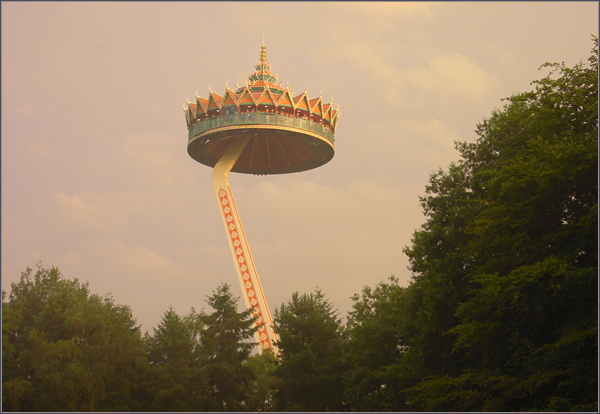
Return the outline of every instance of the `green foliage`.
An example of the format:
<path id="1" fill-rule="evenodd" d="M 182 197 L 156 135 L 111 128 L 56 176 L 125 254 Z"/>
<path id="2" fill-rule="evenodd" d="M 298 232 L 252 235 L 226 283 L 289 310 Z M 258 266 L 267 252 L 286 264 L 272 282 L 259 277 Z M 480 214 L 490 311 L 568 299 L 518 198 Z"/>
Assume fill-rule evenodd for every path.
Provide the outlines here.
<path id="1" fill-rule="evenodd" d="M 505 406 L 503 402 L 506 394 L 514 384 L 514 378 L 504 375 L 495 376 L 486 370 L 470 370 L 455 378 L 448 376 L 442 376 L 428 377 L 414 387 L 403 392 L 410 396 L 410 406 L 412 410 L 435 412 L 490 411 L 520 411 Z"/>
<path id="2" fill-rule="evenodd" d="M 276 380 L 274 373 L 277 361 L 272 352 L 265 352 L 251 356 L 243 363 L 251 369 L 255 380 L 251 380 L 248 384 L 245 398 L 244 411 L 259 412 L 274 411 L 273 393 L 275 388 Z"/>
<path id="3" fill-rule="evenodd" d="M 349 313 L 347 325 L 347 364 L 352 367 L 345 379 L 345 399 L 352 411 L 390 411 L 406 402 L 397 391 L 414 384 L 415 379 L 411 378 L 410 371 L 404 369 L 401 374 L 389 367 L 402 365 L 411 358 L 412 349 L 409 343 L 410 338 L 406 330 L 407 315 L 409 295 L 408 289 L 398 285 L 398 279 L 392 276 L 387 281 L 379 283 L 375 288 L 365 287 L 360 295 L 352 296 L 354 310 Z"/>
<path id="4" fill-rule="evenodd" d="M 181 318 L 172 308 L 168 308 L 151 337 L 147 332 L 144 338 L 146 350 L 151 367 L 150 375 L 144 386 L 146 393 L 146 397 L 150 402 L 147 409 L 151 411 L 206 411 L 209 407 L 208 377 L 201 362 L 200 353 L 199 335 L 202 328 L 201 320 L 202 314 L 197 314 L 193 308 L 187 316 Z"/>
<path id="5" fill-rule="evenodd" d="M 289 302 L 276 309 L 274 316 L 274 328 L 280 339 L 277 343 L 280 353 L 277 367 L 274 373 L 278 380 L 274 397 L 275 409 L 286 411 L 340 411 L 343 407 L 343 377 L 346 371 L 343 359 L 344 346 L 342 325 L 337 313 L 321 291 L 317 289 L 314 293 L 301 295 L 296 291 Z"/>
<path id="6" fill-rule="evenodd" d="M 214 309 L 213 313 L 200 316 L 203 327 L 200 335 L 202 360 L 206 370 L 211 391 L 212 411 L 236 411 L 243 410 L 245 405 L 246 392 L 249 382 L 255 378 L 252 369 L 244 364 L 257 343 L 250 341 L 258 328 L 255 324 L 255 319 L 251 308 L 242 312 L 237 312 L 237 299 L 233 297 L 228 284 L 221 284 L 213 294 L 207 298 L 207 303 Z"/>
<path id="7" fill-rule="evenodd" d="M 450 410 L 597 410 L 597 325 L 598 105 L 597 37 L 594 46 L 590 60 L 568 68 L 561 64 L 545 64 L 553 70 L 546 78 L 533 82 L 536 90 L 506 98 L 507 104 L 477 127 L 479 138 L 475 143 L 457 143 L 463 160 L 432 176 L 422 201 L 427 221 L 414 237 L 412 246 L 406 249 L 415 277 L 411 286 L 413 309 L 408 318 L 416 322 L 412 345 L 422 352 L 423 381 L 403 391 L 412 409 L 439 411 Z M 431 365 L 431 350 L 439 353 Z"/>
<path id="8" fill-rule="evenodd" d="M 3 304 L 3 351 L 3 391 L 2 400 L 3 410 L 26 411 L 91 411 L 109 408 L 115 410 L 128 410 L 139 408 L 134 399 L 138 377 L 145 372 L 147 362 L 139 331 L 128 307 L 115 304 L 110 296 L 90 295 L 87 284 L 82 284 L 76 279 L 72 281 L 63 279 L 57 268 L 45 269 L 39 263 L 37 273 L 32 276 L 32 269 L 22 273 L 20 281 L 12 284 L 8 302 Z"/>
<path id="9" fill-rule="evenodd" d="M 268 353 L 251 358 L 250 354 L 255 345 L 251 340 L 257 329 L 252 311 L 237 312 L 237 299 L 232 296 L 229 285 L 221 285 L 206 302 L 215 309 L 212 313 L 197 312 L 192 308 L 188 315 L 181 317 L 171 308 L 166 311 L 152 335 L 147 333 L 142 337 L 128 307 L 115 304 L 109 295 L 102 297 L 90 293 L 87 285 L 75 280 L 63 279 L 57 268 L 45 269 L 40 264 L 34 276 L 30 268 L 21 275 L 19 283 L 12 283 L 9 299 L 2 293 L 3 340 L 2 345 L 2 409 L 8 411 L 265 411 L 272 409 L 271 385 L 275 379 L 271 374 L 275 367 L 274 355 Z"/>
<path id="10" fill-rule="evenodd" d="M 439 374 L 456 375 L 460 369 L 452 354 L 454 337 L 444 334 L 458 323 L 455 311 L 457 304 L 466 300 L 469 289 L 469 280 L 467 276 L 477 263 L 478 259 L 469 249 L 470 234 L 468 228 L 469 222 L 476 216 L 479 209 L 475 202 L 478 190 L 470 185 L 471 178 L 469 172 L 462 165 L 451 164 L 447 172 L 440 170 L 430 176 L 430 183 L 426 188 L 426 195 L 420 199 L 427 221 L 414 233 L 411 246 L 403 250 L 408 257 L 413 275 L 413 285 L 410 289 L 410 298 L 408 302 L 406 328 L 413 344 L 412 369 L 421 372 L 423 376 Z"/>

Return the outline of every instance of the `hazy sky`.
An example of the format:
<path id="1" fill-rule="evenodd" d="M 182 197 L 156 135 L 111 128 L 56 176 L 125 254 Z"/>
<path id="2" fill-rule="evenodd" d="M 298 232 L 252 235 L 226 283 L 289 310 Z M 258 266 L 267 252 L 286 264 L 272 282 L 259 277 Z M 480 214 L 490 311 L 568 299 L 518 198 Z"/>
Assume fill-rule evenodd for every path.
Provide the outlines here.
<path id="1" fill-rule="evenodd" d="M 590 56 L 592 34 L 598 35 L 598 2 L 531 2 L 362 3 L 285 2 L 2 2 L 2 267 L 2 289 L 8 291 L 24 270 L 41 260 L 46 267 L 57 266 L 65 277 L 89 282 L 92 293 L 112 293 L 117 303 L 129 305 L 144 331 L 153 329 L 170 305 L 180 314 L 207 306 L 204 299 L 222 282 L 229 282 L 238 297 L 241 293 L 211 183 L 211 169 L 192 160 L 186 152 L 187 132 L 182 105 L 197 94 L 207 98 L 209 85 L 219 95 L 236 83 L 243 84 L 259 58 L 264 33 L 268 61 L 284 86 L 289 82 L 296 95 L 308 87 L 309 96 L 340 104 L 341 115 L 336 134 L 336 154 L 330 163 L 309 172 L 276 176 L 230 175 L 230 183 L 271 311 L 290 299 L 293 292 L 309 293 L 319 286 L 344 317 L 351 308 L 350 296 L 394 274 L 407 286 L 411 276 L 403 249 L 424 220 L 419 201 L 431 172 L 459 158 L 453 143 L 457 140 L 474 141 L 476 124 L 503 105 L 501 98 L 531 89 L 530 81 L 546 76 L 548 69 L 537 70 L 544 62 L 564 62 L 570 66 Z"/>

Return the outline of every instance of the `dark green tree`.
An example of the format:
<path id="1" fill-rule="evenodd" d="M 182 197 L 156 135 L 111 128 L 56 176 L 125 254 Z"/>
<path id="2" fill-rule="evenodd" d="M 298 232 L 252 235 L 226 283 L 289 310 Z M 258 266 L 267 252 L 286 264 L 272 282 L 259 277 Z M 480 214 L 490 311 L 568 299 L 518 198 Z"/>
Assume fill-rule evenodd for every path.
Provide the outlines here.
<path id="1" fill-rule="evenodd" d="M 110 296 L 102 297 L 89 293 L 87 284 L 81 284 L 77 279 L 71 280 L 63 279 L 57 268 L 45 269 L 40 263 L 34 276 L 29 268 L 22 274 L 19 283 L 12 283 L 9 299 L 3 306 L 3 349 L 2 408 L 8 411 L 70 411 L 135 410 L 140 408 L 135 398 L 140 377 L 147 371 L 147 360 L 142 344 L 140 332 L 128 307 L 115 304 Z"/>
<path id="2" fill-rule="evenodd" d="M 509 411 L 536 410 L 597 410 L 598 121 L 598 43 L 595 37 L 592 57 L 569 68 L 562 64 L 544 64 L 552 73 L 533 84 L 536 90 L 507 97 L 505 107 L 477 126 L 478 141 L 456 144 L 462 159 L 446 172 L 440 171 L 432 176 L 422 203 L 427 221 L 414 236 L 412 246 L 406 249 L 414 276 L 407 332 L 412 332 L 412 345 L 423 353 L 417 365 L 424 380 L 407 391 L 412 409 L 439 411 L 452 410 L 486 410 Z"/>
<path id="3" fill-rule="evenodd" d="M 344 409 L 343 396 L 343 379 L 345 374 L 344 357 L 344 340 L 343 327 L 336 311 L 318 288 L 314 293 L 301 295 L 297 292 L 292 295 L 292 299 L 274 312 L 274 327 L 279 339 L 277 343 L 280 353 L 277 367 L 274 374 L 279 379 L 275 385 L 275 409 L 285 411 L 340 411 Z"/>
<path id="4" fill-rule="evenodd" d="M 251 368 L 245 364 L 256 344 L 252 339 L 258 328 L 255 324 L 255 319 L 252 308 L 238 313 L 237 307 L 238 299 L 233 297 L 228 284 L 221 284 L 211 296 L 207 298 L 207 302 L 215 311 L 201 316 L 202 330 L 200 334 L 201 352 L 202 363 L 205 367 L 211 392 L 211 411 L 241 411 L 246 410 L 246 400 L 249 381 L 255 379 Z"/>
<path id="5" fill-rule="evenodd" d="M 274 372 L 276 368 L 276 359 L 272 351 L 263 352 L 262 353 L 253 355 L 246 360 L 245 365 L 252 370 L 254 377 L 247 385 L 244 410 L 252 412 L 259 412 L 274 411 L 274 406 L 273 395 L 276 379 Z"/>
<path id="6" fill-rule="evenodd" d="M 405 397 L 399 391 L 417 383 L 419 379 L 410 368 L 414 349 L 410 344 L 411 339 L 406 329 L 411 289 L 399 286 L 397 277 L 391 276 L 387 282 L 378 283 L 374 289 L 368 286 L 364 288 L 360 295 L 356 294 L 351 298 L 354 302 L 353 309 L 348 315 L 347 330 L 347 365 L 352 367 L 345 379 L 345 399 L 351 411 L 398 411 L 398 407 L 406 406 Z"/>
<path id="7" fill-rule="evenodd" d="M 144 340 L 151 371 L 148 379 L 145 383 L 146 399 L 150 402 L 147 408 L 150 411 L 205 411 L 210 408 L 208 378 L 205 368 L 202 363 L 199 338 L 202 327 L 201 322 L 202 313 L 198 314 L 193 308 L 187 316 L 181 317 L 170 307 L 163 316 L 152 336 L 146 333 Z"/>

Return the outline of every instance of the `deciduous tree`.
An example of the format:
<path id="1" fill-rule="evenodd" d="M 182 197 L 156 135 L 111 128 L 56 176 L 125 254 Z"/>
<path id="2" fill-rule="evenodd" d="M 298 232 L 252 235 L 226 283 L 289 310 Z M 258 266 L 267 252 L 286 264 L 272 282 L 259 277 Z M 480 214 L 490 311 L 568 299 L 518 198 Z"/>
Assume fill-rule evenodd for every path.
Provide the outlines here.
<path id="1" fill-rule="evenodd" d="M 87 284 L 81 284 L 77 279 L 71 280 L 63 279 L 57 268 L 45 269 L 40 263 L 34 276 L 29 268 L 22 274 L 19 282 L 12 284 L 8 302 L 2 305 L 8 319 L 3 327 L 3 367 L 2 402 L 4 410 L 27 411 L 63 411 L 134 410 L 139 408 L 134 398 L 139 378 L 147 368 L 146 356 L 142 345 L 140 331 L 128 307 L 116 304 L 109 295 L 102 297 L 89 293 Z"/>
<path id="2" fill-rule="evenodd" d="M 410 293 L 408 288 L 400 286 L 396 277 L 390 276 L 387 282 L 382 281 L 373 288 L 366 286 L 359 295 L 351 297 L 354 302 L 353 309 L 348 315 L 347 330 L 347 364 L 351 368 L 345 378 L 344 387 L 345 400 L 352 411 L 397 411 L 406 401 L 399 391 L 417 383 L 419 378 L 415 378 L 412 371 L 406 368 L 412 363 L 412 355 L 415 350 L 410 344 L 412 339 L 406 329 Z"/>
<path id="3" fill-rule="evenodd" d="M 507 97 L 505 106 L 477 126 L 477 142 L 457 144 L 462 160 L 433 176 L 422 200 L 427 222 L 414 236 L 412 246 L 406 249 L 414 276 L 412 291 L 412 311 L 417 341 L 413 344 L 423 351 L 423 382 L 405 391 L 414 409 L 435 410 L 597 410 L 597 372 L 597 368 L 598 131 L 598 41 L 596 37 L 590 59 L 569 68 L 562 64 L 544 64 L 552 73 L 533 84 L 536 90 Z"/>

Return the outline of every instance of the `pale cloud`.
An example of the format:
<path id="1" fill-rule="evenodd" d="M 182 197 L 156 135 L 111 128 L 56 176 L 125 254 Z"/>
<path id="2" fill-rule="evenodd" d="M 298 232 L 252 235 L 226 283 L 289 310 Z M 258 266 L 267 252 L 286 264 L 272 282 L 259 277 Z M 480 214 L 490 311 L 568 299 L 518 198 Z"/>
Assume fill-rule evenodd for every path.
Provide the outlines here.
<path id="1" fill-rule="evenodd" d="M 267 28 L 258 28 L 255 22 L 264 18 L 265 14 L 264 8 L 254 6 L 250 3 L 240 3 L 239 13 L 246 16 L 235 23 L 246 32 L 250 31 L 259 34 L 267 30 L 267 43 L 271 36 L 283 37 L 287 41 L 294 39 L 300 40 L 307 37 L 316 30 L 323 35 L 318 38 L 319 47 L 332 40 L 368 37 L 375 37 L 386 34 L 404 24 L 412 24 L 435 21 L 435 15 L 434 11 L 440 8 L 441 3 L 421 2 L 319 2 L 318 4 L 309 2 L 274 2 L 269 5 L 268 15 L 293 16 L 293 24 L 286 18 L 279 18 L 271 19 Z M 304 21 L 311 21 L 313 25 L 303 25 Z M 290 30 L 290 24 L 294 25 L 294 30 Z"/>
<path id="2" fill-rule="evenodd" d="M 157 253 L 144 246 L 129 246 L 122 242 L 113 239 L 109 244 L 99 246 L 95 253 L 98 259 L 103 258 L 110 258 L 111 263 L 119 272 L 127 276 L 127 280 L 122 281 L 128 284 L 135 285 L 140 283 L 176 281 L 185 278 L 181 268 L 174 264 L 172 260 Z"/>
<path id="3" fill-rule="evenodd" d="M 271 244 L 275 245 L 289 237 L 316 240 L 330 233 L 338 231 L 366 233 L 385 224 L 381 220 L 382 209 L 392 209 L 405 202 L 399 198 L 404 191 L 388 187 L 377 181 L 369 179 L 352 182 L 338 188 L 290 177 L 286 180 L 279 180 L 261 183 L 255 187 L 231 188 L 237 199 L 242 199 L 238 203 L 242 216 L 246 213 L 256 221 L 260 220 L 260 226 L 273 235 Z M 359 238 L 354 242 L 363 243 Z"/>
<path id="4" fill-rule="evenodd" d="M 355 40 L 336 45 L 334 53 L 328 54 L 328 58 L 339 62 L 340 59 L 362 72 L 361 78 L 357 78 L 355 82 L 376 84 L 376 88 L 380 90 L 385 99 L 390 103 L 399 105 L 405 103 L 400 94 L 406 87 L 405 75 L 404 77 L 401 71 L 393 67 L 389 60 L 389 53 L 384 50 L 365 40 Z"/>
<path id="5" fill-rule="evenodd" d="M 408 153 L 415 154 L 412 150 L 417 150 L 420 156 L 424 153 L 432 151 L 447 154 L 453 150 L 454 142 L 461 139 L 458 133 L 437 119 L 433 118 L 427 118 L 425 119 L 403 119 L 396 121 L 392 124 L 394 129 L 398 131 L 398 135 L 410 137 L 404 141 L 404 144 L 408 143 L 412 144 L 411 149 Z M 416 149 L 421 148 L 420 151 Z"/>
<path id="6" fill-rule="evenodd" d="M 475 100 L 480 100 L 493 95 L 497 82 L 495 78 L 486 72 L 483 68 L 468 57 L 456 53 L 448 56 L 437 56 L 429 60 L 426 66 L 414 71 L 409 71 L 406 75 L 412 85 L 416 86 L 424 92 L 436 95 L 446 100 L 464 98 Z"/>
<path id="7" fill-rule="evenodd" d="M 58 203 L 57 218 L 65 225 L 86 231 L 103 232 L 114 232 L 124 228 L 127 224 L 127 219 L 118 208 L 111 206 L 101 205 L 91 200 L 97 198 L 94 194 L 87 192 L 82 192 L 81 196 L 75 195 L 70 197 L 63 193 L 54 193 L 53 197 Z"/>
<path id="8" fill-rule="evenodd" d="M 151 100 L 146 103 L 146 107 L 147 107 L 149 112 L 157 115 L 164 116 L 165 116 L 171 113 L 172 109 L 167 107 L 165 104 L 162 104 L 154 100 Z"/>
<path id="9" fill-rule="evenodd" d="M 90 273 L 89 262 L 101 263 L 100 267 L 93 269 L 93 274 L 104 274 L 102 285 L 98 290 L 106 292 L 113 285 L 117 284 L 121 286 L 137 287 L 141 289 L 145 286 L 166 284 L 175 281 L 181 281 L 189 276 L 182 267 L 178 265 L 169 257 L 143 245 L 131 245 L 116 239 L 110 240 L 93 240 L 74 249 L 65 250 L 56 256 L 58 262 L 69 269 L 83 281 L 87 273 Z"/>
<path id="10" fill-rule="evenodd" d="M 508 68 L 517 68 L 521 66 L 521 63 L 518 58 L 516 54 L 509 49 L 499 44 L 493 44 L 488 48 L 488 52 L 491 57 L 496 59 L 503 67 Z"/>
<path id="11" fill-rule="evenodd" d="M 64 227 L 76 232 L 85 232 L 92 231 L 96 233 L 128 235 L 137 232 L 141 238 L 149 233 L 160 230 L 162 234 L 183 235 L 197 235 L 203 232 L 202 221 L 193 215 L 197 201 L 193 200 L 185 193 L 179 193 L 172 197 L 165 197 L 164 193 L 156 191 L 120 192 L 99 194 L 83 191 L 70 197 L 63 193 L 56 193 L 52 195 L 58 203 L 54 218 L 56 227 Z M 167 222 L 169 227 L 164 228 Z"/>
<path id="12" fill-rule="evenodd" d="M 183 167 L 181 163 L 173 157 L 171 150 L 173 143 L 181 140 L 176 138 L 171 135 L 158 133 L 152 134 L 142 134 L 130 133 L 119 145 L 117 160 L 120 164 L 126 164 L 131 168 L 137 171 L 138 175 L 148 182 L 157 185 L 168 187 L 189 177 L 189 173 Z"/>
<path id="13" fill-rule="evenodd" d="M 381 165 L 396 165 L 397 167 L 389 172 L 399 174 L 404 170 L 404 174 L 397 176 L 395 180 L 413 179 L 418 176 L 426 178 L 429 172 L 445 165 L 457 158 L 458 154 L 454 149 L 454 143 L 465 139 L 457 131 L 437 118 L 402 118 L 384 123 L 378 122 L 370 122 L 364 126 L 363 135 L 370 145 L 364 146 L 361 155 L 361 160 L 379 159 Z"/>
<path id="14" fill-rule="evenodd" d="M 46 158 L 54 155 L 54 151 L 50 150 L 46 141 L 42 140 L 36 140 L 29 143 L 28 146 L 31 154 L 37 157 Z"/>
<path id="15" fill-rule="evenodd" d="M 433 21 L 435 18 L 432 8 L 436 5 L 426 2 L 345 2 L 341 3 L 330 3 L 339 13 L 341 8 L 343 15 L 367 24 L 377 31 L 386 31 L 396 27 L 397 23 L 409 21 L 411 22 L 420 21 Z"/>
<path id="16" fill-rule="evenodd" d="M 408 105 L 422 104 L 426 101 L 434 99 L 442 100 L 446 103 L 458 99 L 467 99 L 471 101 L 479 101 L 494 95 L 498 83 L 497 79 L 469 57 L 457 53 L 444 55 L 432 50 L 423 53 L 428 57 L 415 58 L 408 66 L 403 61 L 403 56 L 408 54 L 400 50 L 395 52 L 387 50 L 384 45 L 362 40 L 348 41 L 334 47 L 335 51 L 322 56 L 333 61 L 343 62 L 362 72 L 360 83 L 367 82 L 380 92 L 379 96 L 388 103 L 404 107 Z"/>
<path id="17" fill-rule="evenodd" d="M 387 103 L 403 107 L 423 104 L 434 99 L 447 103 L 462 98 L 478 102 L 495 95 L 498 84 L 498 76 L 492 75 L 474 58 L 464 53 L 432 47 L 429 43 L 428 28 L 447 5 L 440 3 L 417 2 L 413 3 L 393 2 L 349 2 L 330 7 L 344 7 L 341 13 L 345 18 L 324 27 L 328 41 L 325 45 L 314 49 L 318 59 L 341 68 L 349 67 L 361 72 L 353 81 L 370 84 Z M 515 57 L 507 50 L 497 57 L 507 64 L 514 63 Z"/>
<path id="18" fill-rule="evenodd" d="M 74 249 L 67 250 L 55 255 L 52 262 L 60 269 L 67 278 L 77 278 L 83 282 L 90 282 L 90 291 L 102 295 L 111 292 L 116 302 L 131 307 L 134 317 L 147 329 L 156 324 L 163 312 L 171 305 L 175 305 L 180 313 L 187 312 L 193 303 L 181 293 L 181 286 L 191 287 L 195 285 L 189 270 L 178 264 L 169 257 L 142 245 L 130 245 L 116 239 L 91 241 Z M 96 263 L 92 268 L 89 263 Z M 161 295 L 155 295 L 158 290 Z M 182 301 L 186 306 L 181 307 Z"/>
<path id="19" fill-rule="evenodd" d="M 19 114 L 31 115 L 34 114 L 39 111 L 38 107 L 36 105 L 32 104 L 25 104 L 27 105 L 19 106 L 15 107 L 15 112 Z"/>

